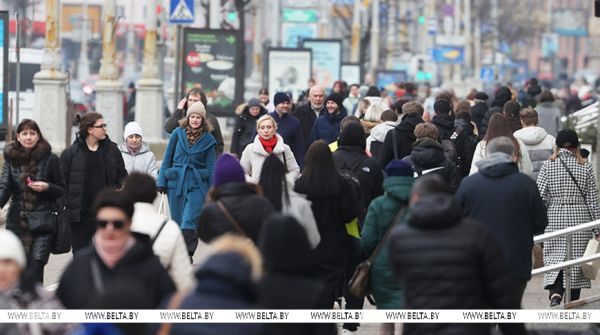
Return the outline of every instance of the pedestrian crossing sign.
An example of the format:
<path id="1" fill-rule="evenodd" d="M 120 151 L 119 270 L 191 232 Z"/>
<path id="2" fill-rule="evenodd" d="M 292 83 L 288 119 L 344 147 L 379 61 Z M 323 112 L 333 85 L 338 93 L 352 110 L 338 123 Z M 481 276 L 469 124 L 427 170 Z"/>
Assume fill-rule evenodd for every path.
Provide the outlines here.
<path id="1" fill-rule="evenodd" d="M 177 24 L 194 23 L 194 0 L 171 0 L 170 2 L 169 23 L 173 24 Z"/>

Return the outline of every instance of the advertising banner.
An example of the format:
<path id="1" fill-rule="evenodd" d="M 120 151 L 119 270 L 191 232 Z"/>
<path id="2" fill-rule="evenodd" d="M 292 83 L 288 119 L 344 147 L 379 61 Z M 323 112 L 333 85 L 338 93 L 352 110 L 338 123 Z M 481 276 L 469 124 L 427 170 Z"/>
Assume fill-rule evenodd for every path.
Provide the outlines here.
<path id="1" fill-rule="evenodd" d="M 283 47 L 288 48 L 294 48 L 298 46 L 301 40 L 306 39 L 311 39 L 317 36 L 317 23 L 306 23 L 284 22 L 281 27 L 282 31 L 282 39 Z"/>
<path id="2" fill-rule="evenodd" d="M 302 49 L 296 48 L 292 49 L 284 48 L 269 48 L 267 58 L 267 85 L 271 97 L 277 92 L 291 92 L 295 101 L 302 92 L 307 89 L 307 82 L 311 75 L 312 54 L 310 49 Z"/>
<path id="3" fill-rule="evenodd" d="M 562 9 L 555 8 L 552 13 L 552 20 L 551 24 L 553 32 L 563 36 L 588 36 L 588 21 L 589 13 L 583 10 L 566 8 Z"/>
<path id="4" fill-rule="evenodd" d="M 355 84 L 361 84 L 361 68 L 360 64 L 354 63 L 343 63 L 341 66 L 341 80 L 345 81 L 348 85 Z"/>
<path id="5" fill-rule="evenodd" d="M 391 71 L 381 70 L 376 72 L 376 83 L 377 87 L 381 88 L 385 88 L 392 84 L 400 82 L 404 82 L 408 80 L 408 75 L 406 71 Z"/>
<path id="6" fill-rule="evenodd" d="M 446 46 L 438 45 L 433 51 L 432 57 L 435 62 L 449 64 L 460 64 L 464 63 L 464 47 L 456 46 Z"/>
<path id="7" fill-rule="evenodd" d="M 341 78 L 342 42 L 341 40 L 333 39 L 304 39 L 301 46 L 312 50 L 312 78 L 314 78 L 317 84 L 322 86 L 327 89 L 333 86 L 333 83 Z"/>
<path id="8" fill-rule="evenodd" d="M 234 115 L 234 110 L 237 105 L 242 102 L 243 90 L 244 70 L 242 60 L 242 35 L 239 31 L 229 30 L 215 30 L 191 28 L 184 28 L 182 63 L 182 90 L 184 94 L 193 88 L 201 88 L 207 96 L 209 111 L 221 116 Z"/>

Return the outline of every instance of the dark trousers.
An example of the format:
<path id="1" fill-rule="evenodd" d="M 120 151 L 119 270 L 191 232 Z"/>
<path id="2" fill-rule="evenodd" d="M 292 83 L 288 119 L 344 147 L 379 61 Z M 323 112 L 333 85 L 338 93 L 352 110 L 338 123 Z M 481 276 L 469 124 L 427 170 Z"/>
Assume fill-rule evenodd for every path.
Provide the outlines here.
<path id="1" fill-rule="evenodd" d="M 80 250 L 85 248 L 91 244 L 92 238 L 96 230 L 95 226 L 90 225 L 83 222 L 75 222 L 71 224 L 72 242 L 73 254 Z"/>
<path id="2" fill-rule="evenodd" d="M 547 287 L 544 288 L 549 290 L 549 299 L 551 299 L 552 295 L 557 294 L 558 294 L 562 297 L 563 297 L 565 290 L 563 282 L 563 271 L 561 270 L 558 275 L 554 283 L 554 284 L 546 286 Z M 571 301 L 578 300 L 580 297 L 581 289 L 571 289 Z"/>
<path id="3" fill-rule="evenodd" d="M 189 229 L 182 229 L 182 232 L 186 245 L 190 259 L 194 254 L 199 242 L 198 241 L 198 235 L 196 231 L 197 230 Z"/>
<path id="4" fill-rule="evenodd" d="M 355 309 L 359 310 L 363 308 L 365 298 L 359 298 L 353 295 L 349 291 L 348 284 L 353 275 L 357 265 L 365 258 L 361 255 L 360 248 L 360 240 L 349 236 L 349 255 L 348 264 L 343 282 L 343 288 L 342 290 L 344 298 L 346 301 L 345 309 Z M 352 331 L 356 331 L 360 323 L 344 323 L 342 328 Z"/>

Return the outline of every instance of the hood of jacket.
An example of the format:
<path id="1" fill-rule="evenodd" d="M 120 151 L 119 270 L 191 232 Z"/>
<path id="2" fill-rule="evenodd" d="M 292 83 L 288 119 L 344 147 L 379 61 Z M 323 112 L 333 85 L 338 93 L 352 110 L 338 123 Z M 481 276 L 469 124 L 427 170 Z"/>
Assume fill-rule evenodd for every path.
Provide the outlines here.
<path id="1" fill-rule="evenodd" d="M 338 111 L 337 113 L 331 113 L 327 112 L 324 114 L 324 118 L 330 122 L 328 123 L 333 123 L 340 122 L 346 115 L 347 117 L 347 113 L 344 107 L 342 105 Z"/>
<path id="2" fill-rule="evenodd" d="M 150 151 L 150 147 L 148 143 L 144 142 L 142 142 L 140 149 L 137 153 L 136 155 L 142 154 Z M 130 154 L 129 150 L 128 150 L 126 142 L 122 142 L 118 147 L 121 152 L 126 154 Z"/>
<path id="3" fill-rule="evenodd" d="M 399 201 L 408 201 L 410 197 L 411 193 L 411 189 L 415 179 L 413 176 L 392 176 L 384 179 L 383 186 L 386 195 L 388 195 L 395 199 Z"/>
<path id="4" fill-rule="evenodd" d="M 460 131 L 468 130 L 472 130 L 471 124 L 466 120 L 464 119 L 455 119 L 454 124 L 455 128 L 458 128 L 462 130 Z"/>
<path id="5" fill-rule="evenodd" d="M 454 197 L 448 194 L 438 193 L 436 194 L 426 195 L 410 207 L 410 216 L 408 222 L 409 225 L 422 229 L 442 229 L 450 227 L 459 223 L 462 218 L 462 212 L 455 200 Z"/>
<path id="6" fill-rule="evenodd" d="M 401 121 L 396 128 L 400 131 L 404 133 L 411 134 L 414 138 L 414 130 L 417 125 L 423 122 L 422 118 L 417 115 L 419 114 L 413 113 L 404 116 Z"/>
<path id="7" fill-rule="evenodd" d="M 249 111 L 249 106 L 245 106 L 242 111 L 240 115 L 241 118 L 246 119 L 257 119 L 264 115 L 268 113 L 267 109 L 263 106 L 261 104 L 259 114 L 256 116 L 252 116 Z"/>
<path id="8" fill-rule="evenodd" d="M 548 135 L 545 129 L 540 127 L 534 126 L 536 127 L 529 127 L 523 128 L 515 132 L 514 135 L 516 137 L 520 140 L 526 145 L 536 145 L 541 143 L 546 137 Z"/>
<path id="9" fill-rule="evenodd" d="M 34 150 L 29 151 L 25 150 L 21 145 L 17 146 L 15 142 L 7 144 L 4 149 L 4 159 L 14 165 L 24 165 L 29 164 L 31 159 L 35 161 L 35 162 L 39 162 L 51 154 L 51 148 L 50 144 L 46 141 L 40 140 L 33 149 Z"/>
<path id="10" fill-rule="evenodd" d="M 257 185 L 249 183 L 241 182 L 230 182 L 219 186 L 218 188 L 215 188 L 213 195 L 215 199 L 213 200 L 217 200 L 223 197 L 251 195 L 257 195 Z"/>
<path id="11" fill-rule="evenodd" d="M 479 170 L 479 172 L 488 177 L 493 178 L 501 178 L 508 175 L 519 172 L 518 167 L 516 163 L 512 161 L 512 157 L 505 153 L 499 152 L 495 152 L 497 153 L 488 154 L 485 158 L 478 162 L 476 164 Z"/>
<path id="12" fill-rule="evenodd" d="M 372 129 L 371 130 L 370 136 L 376 141 L 380 142 L 384 142 L 388 131 L 396 127 L 397 123 L 393 121 L 387 121 L 385 122 L 380 124 L 376 126 Z"/>
<path id="13" fill-rule="evenodd" d="M 440 166 L 445 159 L 444 153 L 443 146 L 436 141 L 430 138 L 423 138 L 416 141 L 413 146 L 413 149 L 410 155 L 411 160 L 418 166 L 422 167 L 423 169 L 432 168 Z"/>
<path id="14" fill-rule="evenodd" d="M 127 267 L 134 264 L 144 261 L 146 259 L 154 256 L 150 237 L 147 235 L 135 232 L 131 232 L 136 242 L 125 254 L 122 259 L 118 261 L 115 267 Z M 99 256 L 95 248 L 94 247 L 94 252 L 99 259 Z"/>
<path id="15" fill-rule="evenodd" d="M 249 302 L 254 301 L 256 297 L 256 293 L 251 275 L 251 266 L 249 262 L 236 252 L 222 252 L 211 256 L 202 264 L 195 274 L 198 284 L 196 288 L 197 292 L 219 295 L 225 295 L 240 298 L 244 301 Z"/>
<path id="16" fill-rule="evenodd" d="M 432 120 L 432 123 L 437 126 L 437 127 L 448 131 L 452 131 L 454 128 L 454 120 L 450 117 L 451 116 L 446 114 L 442 114 L 440 115 L 435 115 Z"/>

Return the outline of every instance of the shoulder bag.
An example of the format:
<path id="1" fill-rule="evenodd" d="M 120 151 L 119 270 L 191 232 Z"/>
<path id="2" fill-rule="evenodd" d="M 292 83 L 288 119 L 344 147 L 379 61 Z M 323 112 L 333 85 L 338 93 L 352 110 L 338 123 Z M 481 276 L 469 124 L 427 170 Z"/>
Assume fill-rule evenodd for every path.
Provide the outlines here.
<path id="1" fill-rule="evenodd" d="M 395 225 L 400 221 L 406 210 L 406 205 L 403 205 L 398 212 L 381 240 L 371 255 L 368 259 L 358 264 L 353 275 L 348 284 L 349 292 L 353 295 L 359 298 L 363 298 L 369 295 L 371 291 L 370 282 L 370 269 L 374 260 L 379 254 Z"/>

